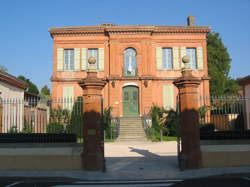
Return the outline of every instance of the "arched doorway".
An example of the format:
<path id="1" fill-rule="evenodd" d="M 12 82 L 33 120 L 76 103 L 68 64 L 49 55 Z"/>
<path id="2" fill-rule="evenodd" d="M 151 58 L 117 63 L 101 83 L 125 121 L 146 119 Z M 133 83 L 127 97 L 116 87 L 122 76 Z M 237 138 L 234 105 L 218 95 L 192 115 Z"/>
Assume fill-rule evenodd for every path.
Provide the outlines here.
<path id="1" fill-rule="evenodd" d="M 123 116 L 126 117 L 135 117 L 139 115 L 139 91 L 138 87 L 134 86 L 125 86 L 127 87 L 123 87 Z"/>

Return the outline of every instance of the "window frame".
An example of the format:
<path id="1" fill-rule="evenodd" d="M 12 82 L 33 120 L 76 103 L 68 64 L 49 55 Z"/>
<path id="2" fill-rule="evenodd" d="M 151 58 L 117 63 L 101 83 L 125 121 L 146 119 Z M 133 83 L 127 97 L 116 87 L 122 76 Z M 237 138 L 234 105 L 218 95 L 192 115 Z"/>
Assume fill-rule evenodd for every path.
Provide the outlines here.
<path id="1" fill-rule="evenodd" d="M 197 52 L 197 48 L 195 47 L 186 47 L 186 55 L 189 57 L 190 61 L 188 64 L 191 69 L 196 70 L 198 69 L 198 63 Z M 195 65 L 194 63 L 195 67 L 196 68 L 193 68 L 191 58 L 194 59 L 188 55 L 188 50 L 189 50 L 192 49 L 194 50 L 195 58 L 194 57 L 195 61 Z"/>
<path id="2" fill-rule="evenodd" d="M 162 60 L 161 58 L 162 62 L 162 70 L 173 70 L 174 69 L 173 58 L 173 47 L 163 47 L 161 48 L 162 52 Z M 164 57 L 163 53 L 164 55 L 163 51 L 168 49 L 171 49 L 171 68 L 167 68 L 167 57 L 165 62 L 164 63 L 163 57 Z"/>
<path id="3" fill-rule="evenodd" d="M 134 77 L 138 76 L 138 71 L 137 56 L 137 50 L 135 48 L 131 47 L 128 47 L 124 49 L 123 52 L 123 76 L 126 77 Z M 126 56 L 126 51 L 130 49 L 132 49 L 134 53 L 135 53 L 133 57 L 135 58 L 135 68 L 134 72 L 135 70 L 134 74 L 130 75 L 129 76 L 126 72 L 127 68 L 126 70 L 126 64 L 127 64 L 126 60 L 127 54 Z"/>
<path id="4" fill-rule="evenodd" d="M 75 51 L 74 53 L 74 48 L 63 48 L 63 71 L 75 71 L 75 61 L 74 57 L 75 53 L 74 55 Z M 65 60 L 66 56 L 65 58 L 66 54 L 65 51 L 71 51 L 72 50 L 73 51 L 72 56 L 72 57 L 68 57 L 68 60 L 69 58 L 71 63 L 71 58 L 73 59 L 72 61 L 73 63 L 73 67 L 72 65 L 73 68 L 74 69 L 68 68 L 70 69 L 67 68 L 66 70 L 66 61 Z M 68 65 L 69 68 L 71 66 L 70 62 Z M 71 54 L 70 52 L 69 54 Z"/>

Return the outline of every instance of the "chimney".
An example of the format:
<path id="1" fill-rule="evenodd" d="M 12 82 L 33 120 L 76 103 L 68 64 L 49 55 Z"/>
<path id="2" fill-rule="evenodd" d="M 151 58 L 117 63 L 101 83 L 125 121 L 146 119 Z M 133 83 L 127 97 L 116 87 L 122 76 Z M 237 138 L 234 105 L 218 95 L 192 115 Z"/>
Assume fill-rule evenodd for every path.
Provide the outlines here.
<path id="1" fill-rule="evenodd" d="M 188 26 L 192 26 L 195 25 L 195 17 L 193 16 L 188 16 L 187 20 L 187 24 Z"/>

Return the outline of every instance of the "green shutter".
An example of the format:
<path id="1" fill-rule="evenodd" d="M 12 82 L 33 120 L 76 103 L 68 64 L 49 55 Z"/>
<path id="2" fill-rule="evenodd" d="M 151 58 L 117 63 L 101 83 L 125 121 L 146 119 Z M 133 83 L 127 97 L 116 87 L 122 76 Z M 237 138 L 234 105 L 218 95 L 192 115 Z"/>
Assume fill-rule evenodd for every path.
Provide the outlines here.
<path id="1" fill-rule="evenodd" d="M 75 62 L 74 66 L 75 70 L 80 70 L 80 48 L 74 48 L 74 64 Z"/>
<path id="2" fill-rule="evenodd" d="M 63 89 L 63 108 L 66 109 L 71 110 L 74 104 L 74 95 L 73 86 L 64 86 Z"/>
<path id="3" fill-rule="evenodd" d="M 203 51 L 202 47 L 197 47 L 197 63 L 198 69 L 203 70 Z"/>
<path id="4" fill-rule="evenodd" d="M 157 70 L 161 70 L 162 68 L 162 48 L 160 47 L 156 47 L 156 62 Z"/>
<path id="5" fill-rule="evenodd" d="M 99 48 L 98 51 L 98 55 L 99 69 L 100 71 L 104 71 L 104 48 Z"/>
<path id="6" fill-rule="evenodd" d="M 184 63 L 182 61 L 183 56 L 186 56 L 186 47 L 181 47 L 181 68 L 184 68 Z"/>
<path id="7" fill-rule="evenodd" d="M 180 68 L 179 63 L 180 65 L 179 60 L 179 48 L 177 47 L 173 47 L 173 69 L 177 70 L 180 69 Z"/>
<path id="8" fill-rule="evenodd" d="M 87 64 L 87 48 L 82 48 L 82 57 L 81 68 L 82 70 L 86 70 Z"/>
<path id="9" fill-rule="evenodd" d="M 163 107 L 168 110 L 170 109 L 174 109 L 174 86 L 171 84 L 167 85 L 163 85 Z"/>
<path id="10" fill-rule="evenodd" d="M 62 71 L 63 69 L 63 50 L 65 49 L 61 48 L 57 48 L 57 69 L 58 71 Z"/>

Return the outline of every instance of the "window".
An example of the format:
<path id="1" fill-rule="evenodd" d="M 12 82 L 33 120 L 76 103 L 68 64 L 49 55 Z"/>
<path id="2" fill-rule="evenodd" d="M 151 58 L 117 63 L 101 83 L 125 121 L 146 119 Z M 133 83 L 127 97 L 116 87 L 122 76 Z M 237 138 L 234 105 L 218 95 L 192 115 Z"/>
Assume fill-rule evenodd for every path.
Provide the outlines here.
<path id="1" fill-rule="evenodd" d="M 90 48 L 88 49 L 87 58 L 87 63 L 88 65 L 88 60 L 90 57 L 94 57 L 96 59 L 95 68 L 98 69 L 99 65 L 98 60 L 99 62 L 98 57 L 98 49 L 96 48 Z"/>
<path id="2" fill-rule="evenodd" d="M 162 48 L 162 68 L 165 69 L 173 69 L 173 61 L 172 48 Z"/>
<path id="3" fill-rule="evenodd" d="M 74 49 L 64 49 L 64 70 L 74 70 Z"/>
<path id="4" fill-rule="evenodd" d="M 186 49 L 187 55 L 188 57 L 189 55 L 190 60 L 189 64 L 191 69 L 197 69 L 197 61 L 196 52 L 196 48 L 188 48 Z"/>
<path id="5" fill-rule="evenodd" d="M 136 53 L 135 49 L 131 48 L 127 48 L 124 52 L 124 67 L 123 67 L 124 69 L 123 74 L 124 72 L 124 76 L 136 76 L 137 74 L 137 68 L 136 57 Z"/>

